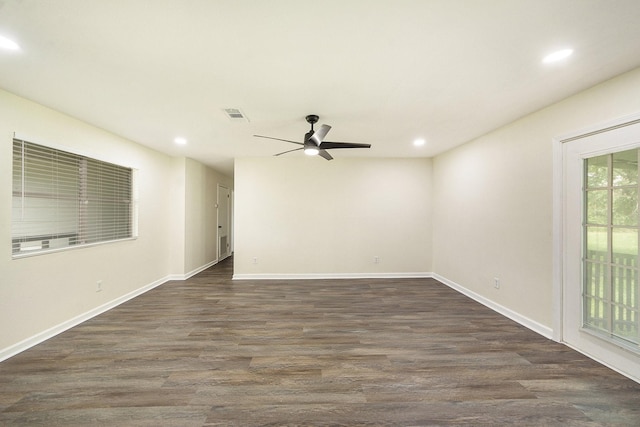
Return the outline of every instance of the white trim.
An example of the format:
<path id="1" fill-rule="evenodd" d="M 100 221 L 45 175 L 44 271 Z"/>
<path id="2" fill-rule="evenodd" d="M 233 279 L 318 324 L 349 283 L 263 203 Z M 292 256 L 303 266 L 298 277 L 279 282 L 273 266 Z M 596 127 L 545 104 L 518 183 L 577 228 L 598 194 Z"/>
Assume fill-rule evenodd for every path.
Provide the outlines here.
<path id="1" fill-rule="evenodd" d="M 552 174 L 552 275 L 552 313 L 553 339 L 558 342 L 564 342 L 564 254 L 565 250 L 564 241 L 564 207 L 565 160 L 563 150 L 565 143 L 621 127 L 627 126 L 640 120 L 640 114 L 633 114 L 618 120 L 613 120 L 575 132 L 552 138 L 553 169 Z M 589 155 L 607 154 L 607 150 L 603 152 L 595 151 Z"/>
<path id="2" fill-rule="evenodd" d="M 47 340 L 90 319 L 118 306 L 159 286 L 173 280 L 185 280 L 195 275 L 216 264 L 219 260 L 215 260 L 185 274 L 172 274 L 126 294 L 77 316 L 61 323 L 15 344 L 0 350 L 0 362 L 9 358 Z"/>
<path id="3" fill-rule="evenodd" d="M 233 280 L 281 280 L 336 279 L 399 278 L 432 278 L 474 300 L 494 311 L 549 339 L 553 339 L 553 330 L 550 328 L 509 309 L 486 298 L 438 274 L 430 272 L 411 272 L 409 273 L 364 273 L 308 274 L 234 274 Z"/>
<path id="4" fill-rule="evenodd" d="M 624 127 L 632 125 L 636 122 L 640 121 L 640 112 L 605 121 L 598 124 L 589 126 L 579 130 L 570 132 L 556 136 L 553 140 L 558 140 L 559 142 L 564 143 L 577 139 L 585 138 L 594 134 L 603 133 L 619 127 Z"/>
<path id="5" fill-rule="evenodd" d="M 611 364 L 606 362 L 605 360 L 595 356 L 594 355 L 564 341 L 562 344 L 591 359 L 602 365 L 607 367 L 620 374 L 640 384 L 640 376 L 634 375 L 630 372 L 622 370 Z"/>
<path id="6" fill-rule="evenodd" d="M 216 260 L 210 262 L 187 273 L 183 274 L 172 274 L 167 276 L 167 280 L 186 280 L 195 275 L 217 264 L 220 261 Z"/>
<path id="7" fill-rule="evenodd" d="M 563 148 L 564 143 L 616 128 L 620 126 L 626 126 L 640 120 L 640 113 L 635 113 L 575 131 L 554 137 L 552 141 L 553 166 L 552 213 L 552 236 L 553 268 L 552 272 L 553 284 L 552 294 L 553 298 L 552 304 L 553 316 L 553 339 L 562 343 L 564 338 L 563 329 L 564 303 L 563 299 L 564 289 L 563 270 L 564 256 L 564 229 L 563 225 L 564 217 L 564 194 L 563 190 L 565 169 L 564 165 Z"/>
<path id="8" fill-rule="evenodd" d="M 326 273 L 306 274 L 233 274 L 233 280 L 307 280 L 314 279 L 318 280 L 327 279 L 364 279 L 371 278 L 375 279 L 384 278 L 433 278 L 468 297 L 482 304 L 496 312 L 542 335 L 547 338 L 552 339 L 553 333 L 552 329 L 496 303 L 462 286 L 435 273 L 429 272 L 411 272 L 407 273 L 342 273 L 330 274 Z"/>
<path id="9" fill-rule="evenodd" d="M 4 349 L 0 350 L 0 362 L 28 349 L 49 339 L 88 320 L 138 296 L 165 283 L 171 279 L 165 277 L 115 299 L 59 324 Z"/>
<path id="10" fill-rule="evenodd" d="M 433 278 L 468 297 L 502 315 L 539 334 L 549 339 L 553 339 L 553 330 L 550 328 L 524 316 L 470 290 L 459 284 L 437 274 L 434 274 Z"/>
<path id="11" fill-rule="evenodd" d="M 16 253 L 12 253 L 12 260 L 16 260 L 38 256 L 45 255 L 53 253 L 84 249 L 93 247 L 98 246 L 117 243 L 137 240 L 138 236 L 129 237 L 115 240 L 108 240 L 96 242 L 89 243 L 79 244 L 57 248 L 40 250 L 31 252 Z"/>
<path id="12" fill-rule="evenodd" d="M 564 194 L 563 190 L 564 186 L 563 143 L 561 139 L 553 138 L 553 149 L 552 206 L 552 314 L 553 339 L 558 342 L 562 342 L 563 338 L 563 283 L 564 229 L 563 225 L 564 213 Z"/>
<path id="13" fill-rule="evenodd" d="M 232 251 L 231 244 L 233 229 L 231 222 L 232 214 L 231 207 L 232 209 L 231 190 L 227 186 L 217 183 L 216 204 L 215 203 L 216 211 L 216 248 L 218 258 L 224 259 L 231 255 Z M 227 193 L 227 210 L 226 215 L 227 219 L 226 223 L 227 231 L 228 243 L 227 241 L 228 249 L 226 247 L 224 253 L 225 254 L 224 258 L 222 256 L 223 252 L 220 243 L 221 226 L 220 221 L 220 197 L 221 189 L 225 189 Z"/>
<path id="14" fill-rule="evenodd" d="M 400 278 L 433 278 L 468 297 L 480 303 L 498 313 L 547 338 L 552 339 L 553 331 L 549 328 L 535 321 L 510 310 L 440 275 L 430 272 L 407 272 L 405 273 L 347 273 L 325 274 L 242 274 L 233 276 L 233 280 L 282 280 L 335 279 Z M 174 274 L 149 284 L 127 294 L 33 336 L 0 351 L 0 362 L 9 358 L 63 332 L 142 294 L 169 281 L 176 280 L 185 280 L 214 265 L 219 261 L 215 260 L 184 275 Z"/>
<path id="15" fill-rule="evenodd" d="M 566 263 L 574 262 L 576 249 L 565 233 L 569 207 L 575 211 L 575 204 L 567 205 L 567 201 L 572 194 L 565 194 L 566 178 L 576 168 L 574 159 L 582 159 L 598 155 L 611 153 L 615 145 L 615 151 L 622 151 L 629 148 L 638 148 L 640 142 L 631 127 L 640 125 L 640 113 L 634 113 L 553 138 L 553 306 L 554 339 L 598 362 L 639 383 L 640 379 L 637 373 L 637 353 L 630 352 L 624 346 L 595 337 L 585 330 L 580 328 L 577 320 L 575 302 L 576 289 L 567 283 L 579 283 L 569 276 L 576 274 L 575 270 L 567 271 Z M 607 139 L 614 135 L 617 142 L 612 145 Z M 573 292 L 574 296 L 570 299 L 565 298 L 566 292 Z M 568 251 L 573 251 L 572 259 L 565 258 Z"/>
<path id="16" fill-rule="evenodd" d="M 316 273 L 294 274 L 234 274 L 232 280 L 312 280 L 335 279 L 373 279 L 396 278 L 433 278 L 435 273 L 427 272 L 408 272 L 404 273 Z"/>

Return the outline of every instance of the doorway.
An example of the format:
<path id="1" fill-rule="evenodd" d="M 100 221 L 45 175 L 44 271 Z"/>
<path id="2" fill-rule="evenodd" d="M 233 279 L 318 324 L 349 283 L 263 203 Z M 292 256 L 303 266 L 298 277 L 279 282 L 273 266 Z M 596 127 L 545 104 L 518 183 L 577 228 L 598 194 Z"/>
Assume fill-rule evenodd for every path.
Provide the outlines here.
<path id="1" fill-rule="evenodd" d="M 231 255 L 231 207 L 232 205 L 230 188 L 218 184 L 217 191 L 217 228 L 218 256 L 218 261 L 221 261 Z"/>

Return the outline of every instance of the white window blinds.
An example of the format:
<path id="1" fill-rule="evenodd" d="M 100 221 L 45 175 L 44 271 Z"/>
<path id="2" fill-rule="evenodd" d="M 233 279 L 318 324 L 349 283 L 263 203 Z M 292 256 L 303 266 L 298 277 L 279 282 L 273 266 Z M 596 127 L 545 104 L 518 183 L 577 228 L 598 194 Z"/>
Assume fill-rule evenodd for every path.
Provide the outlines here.
<path id="1" fill-rule="evenodd" d="M 133 173 L 131 169 L 14 138 L 13 143 L 12 249 L 14 257 L 28 254 L 133 237 Z"/>

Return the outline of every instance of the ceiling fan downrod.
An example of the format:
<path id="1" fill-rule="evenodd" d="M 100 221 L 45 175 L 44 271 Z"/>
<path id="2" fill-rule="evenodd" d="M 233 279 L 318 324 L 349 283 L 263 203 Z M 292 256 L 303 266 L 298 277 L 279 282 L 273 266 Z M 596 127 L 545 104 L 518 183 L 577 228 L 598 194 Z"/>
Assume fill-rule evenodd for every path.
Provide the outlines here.
<path id="1" fill-rule="evenodd" d="M 314 124 L 318 122 L 319 118 L 319 116 L 317 115 L 307 115 L 305 119 L 306 119 L 307 122 L 311 124 L 311 129 L 313 132 L 314 128 Z"/>

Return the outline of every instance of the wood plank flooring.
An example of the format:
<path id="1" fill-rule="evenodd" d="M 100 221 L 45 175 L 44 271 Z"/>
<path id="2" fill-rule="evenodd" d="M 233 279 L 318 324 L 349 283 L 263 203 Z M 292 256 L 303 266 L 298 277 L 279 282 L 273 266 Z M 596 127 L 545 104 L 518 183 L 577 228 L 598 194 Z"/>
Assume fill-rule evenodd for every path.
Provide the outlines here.
<path id="1" fill-rule="evenodd" d="M 557 343 L 545 339 L 431 279 L 363 280 L 231 281 L 232 262 L 230 258 L 184 282 L 170 282 L 12 358 L 0 363 L 0 425 L 99 426 L 421 426 L 444 425 L 477 426 L 513 425 L 524 426 L 640 426 L 640 385 Z"/>

